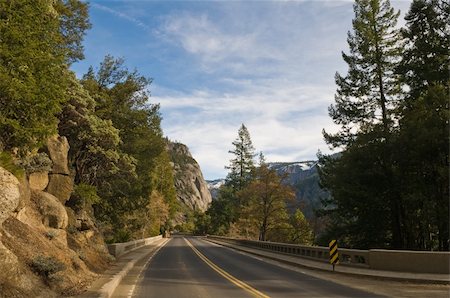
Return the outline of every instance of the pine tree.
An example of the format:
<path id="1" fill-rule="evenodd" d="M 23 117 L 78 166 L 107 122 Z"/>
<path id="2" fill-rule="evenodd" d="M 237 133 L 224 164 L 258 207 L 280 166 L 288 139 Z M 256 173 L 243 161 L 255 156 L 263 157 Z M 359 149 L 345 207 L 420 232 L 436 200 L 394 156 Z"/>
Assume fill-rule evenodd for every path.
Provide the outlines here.
<path id="1" fill-rule="evenodd" d="M 450 63 L 449 57 L 448 46 L 450 43 L 450 27 L 449 23 L 450 19 L 450 6 L 447 1 L 439 0 L 414 0 L 411 4 L 410 9 L 405 18 L 406 22 L 406 28 L 402 29 L 402 35 L 406 42 L 405 50 L 403 54 L 403 58 L 398 68 L 398 73 L 400 73 L 409 90 L 405 104 L 406 108 L 412 101 L 417 98 L 431 86 L 438 84 L 447 85 L 449 81 L 449 72 L 448 67 Z"/>
<path id="2" fill-rule="evenodd" d="M 408 91 L 402 104 L 401 115 L 395 146 L 396 171 L 402 183 L 398 186 L 402 189 L 403 201 L 406 207 L 406 240 L 408 248 L 417 249 L 429 249 L 449 250 L 449 211 L 448 196 L 449 174 L 448 170 L 449 154 L 449 111 L 448 98 L 450 82 L 448 68 L 450 64 L 450 56 L 447 48 L 450 43 L 450 27 L 449 23 L 450 9 L 448 2 L 439 0 L 414 0 L 406 17 L 406 27 L 402 32 L 407 46 L 398 70 Z"/>
<path id="3" fill-rule="evenodd" d="M 334 105 L 330 106 L 329 113 L 335 123 L 342 127 L 341 131 L 335 135 L 324 133 L 326 141 L 334 147 L 350 145 L 359 134 L 364 134 L 379 129 L 386 138 L 392 126 L 392 119 L 395 102 L 399 89 L 395 69 L 400 58 L 399 42 L 400 38 L 396 25 L 399 12 L 396 13 L 390 5 L 389 0 L 356 0 L 354 5 L 355 17 L 353 21 L 353 33 L 349 31 L 347 40 L 350 48 L 350 54 L 341 53 L 349 68 L 347 75 L 343 77 L 337 72 L 335 78 L 338 87 Z M 376 126 L 382 125 L 381 129 Z"/>
<path id="4" fill-rule="evenodd" d="M 238 131 L 238 136 L 233 142 L 234 149 L 229 151 L 229 153 L 233 154 L 234 158 L 230 160 L 230 165 L 225 168 L 230 170 L 226 180 L 226 184 L 234 189 L 235 193 L 241 190 L 252 180 L 252 172 L 255 168 L 254 164 L 255 150 L 252 143 L 249 132 L 243 123 Z"/>
<path id="5" fill-rule="evenodd" d="M 342 57 L 349 67 L 347 75 L 342 77 L 338 72 L 335 78 L 338 87 L 334 104 L 329 109 L 330 116 L 337 125 L 341 126 L 341 130 L 335 134 L 324 133 L 325 141 L 333 147 L 343 147 L 344 151 L 339 161 L 331 158 L 322 158 L 321 180 L 323 185 L 330 190 L 333 198 L 330 206 L 334 206 L 334 214 L 335 226 L 340 225 L 349 242 L 365 248 L 368 244 L 383 245 L 390 241 L 393 247 L 402 247 L 404 234 L 403 227 L 404 210 L 396 185 L 396 178 L 392 173 L 391 134 L 394 127 L 399 97 L 400 85 L 395 71 L 400 59 L 400 35 L 396 25 L 399 12 L 395 12 L 388 0 L 356 0 L 354 5 L 355 17 L 353 21 L 353 32 L 349 32 L 347 41 L 350 49 L 350 54 L 343 53 Z M 377 225 L 379 216 L 383 216 L 390 225 L 389 230 L 393 238 L 379 230 L 371 239 L 367 232 Z M 389 207 L 378 209 L 374 207 L 380 205 Z M 356 173 L 354 178 L 348 180 L 341 177 L 351 178 Z M 367 154 L 367 158 L 359 160 Z"/>

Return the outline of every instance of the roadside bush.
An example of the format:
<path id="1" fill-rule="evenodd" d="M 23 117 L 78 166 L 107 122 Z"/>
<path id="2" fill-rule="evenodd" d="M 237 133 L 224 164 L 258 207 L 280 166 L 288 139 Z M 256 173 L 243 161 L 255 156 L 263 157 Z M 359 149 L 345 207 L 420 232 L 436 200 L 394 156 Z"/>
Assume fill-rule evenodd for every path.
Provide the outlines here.
<path id="1" fill-rule="evenodd" d="M 36 272 L 39 275 L 43 277 L 48 281 L 52 275 L 60 271 L 66 270 L 66 266 L 64 264 L 54 257 L 50 256 L 44 256 L 40 255 L 33 259 L 31 263 L 31 267 L 35 273 Z"/>

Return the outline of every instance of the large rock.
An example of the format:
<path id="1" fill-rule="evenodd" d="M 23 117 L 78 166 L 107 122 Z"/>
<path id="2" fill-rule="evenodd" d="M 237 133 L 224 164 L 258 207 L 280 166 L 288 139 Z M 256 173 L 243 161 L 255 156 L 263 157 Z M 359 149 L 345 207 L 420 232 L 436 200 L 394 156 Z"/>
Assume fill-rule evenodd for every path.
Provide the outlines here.
<path id="1" fill-rule="evenodd" d="M 30 188 L 43 191 L 47 186 L 49 182 L 48 172 L 36 172 L 29 175 L 29 186 Z"/>
<path id="2" fill-rule="evenodd" d="M 20 272 L 19 270 L 20 266 L 18 258 L 0 242 L 0 281 L 8 281 L 13 284 L 17 284 L 20 279 Z M 2 296 L 1 294 L 0 292 L 0 296 Z"/>
<path id="3" fill-rule="evenodd" d="M 72 177 L 66 175 L 54 174 L 50 174 L 49 177 L 49 182 L 46 191 L 51 194 L 58 198 L 62 204 L 66 204 L 65 203 L 70 197 L 73 190 L 74 185 Z"/>
<path id="4" fill-rule="evenodd" d="M 206 211 L 212 200 L 211 195 L 208 189 L 207 184 L 204 179 L 200 167 L 189 151 L 188 147 L 183 144 L 169 142 L 168 147 L 172 159 L 175 182 L 175 186 L 178 200 L 192 210 Z"/>
<path id="5" fill-rule="evenodd" d="M 15 212 L 19 212 L 23 209 L 29 204 L 31 197 L 31 192 L 28 180 L 25 176 L 21 178 L 19 182 L 20 182 L 19 186 L 20 196 L 19 203 L 15 210 Z"/>
<path id="6" fill-rule="evenodd" d="M 4 168 L 0 167 L 0 226 L 4 222 L 19 205 L 20 197 L 19 181 L 13 174 L 5 170 Z"/>
<path id="7" fill-rule="evenodd" d="M 66 137 L 62 137 L 58 135 L 48 138 L 47 145 L 49 155 L 53 163 L 52 172 L 54 174 L 63 174 L 68 175 L 70 174 L 68 166 L 68 158 L 69 144 Z"/>
<path id="8" fill-rule="evenodd" d="M 56 197 L 51 194 L 44 192 L 36 190 L 32 190 L 32 198 L 36 203 L 42 216 L 42 223 L 46 226 L 57 229 L 65 229 L 68 224 L 68 217 L 67 212 L 63 204 Z"/>

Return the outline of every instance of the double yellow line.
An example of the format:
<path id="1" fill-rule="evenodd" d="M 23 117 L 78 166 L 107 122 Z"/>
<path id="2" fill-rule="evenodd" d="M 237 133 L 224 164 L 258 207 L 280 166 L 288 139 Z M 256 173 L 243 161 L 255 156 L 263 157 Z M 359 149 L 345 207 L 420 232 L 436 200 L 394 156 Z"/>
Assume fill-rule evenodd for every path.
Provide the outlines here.
<path id="1" fill-rule="evenodd" d="M 239 280 L 222 269 L 216 265 L 212 262 L 198 250 L 185 238 L 184 239 L 187 243 L 197 255 L 202 260 L 214 270 L 232 283 L 246 291 L 255 297 L 262 298 L 268 298 L 270 297 L 266 295 L 257 290 L 245 283 Z"/>

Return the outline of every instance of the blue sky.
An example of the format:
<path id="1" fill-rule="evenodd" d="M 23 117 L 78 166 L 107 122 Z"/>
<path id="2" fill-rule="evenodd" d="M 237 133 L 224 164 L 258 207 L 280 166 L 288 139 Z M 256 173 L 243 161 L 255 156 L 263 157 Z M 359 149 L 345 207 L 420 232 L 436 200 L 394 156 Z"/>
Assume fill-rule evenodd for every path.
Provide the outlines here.
<path id="1" fill-rule="evenodd" d="M 263 151 L 268 161 L 297 161 L 313 159 L 319 149 L 326 153 L 330 152 L 322 137 L 322 128 L 332 132 L 337 130 L 328 116 L 327 107 L 333 103 L 335 90 L 334 75 L 336 71 L 345 73 L 346 67 L 341 57 L 341 50 L 347 51 L 346 37 L 353 17 L 352 1 L 316 0 L 286 1 L 90 1 L 90 17 L 93 28 L 88 32 L 84 42 L 86 59 L 71 67 L 80 76 L 85 73 L 90 65 L 97 66 L 107 54 L 125 58 L 128 67 L 154 79 L 151 89 L 151 103 L 161 103 L 162 126 L 166 136 L 188 145 L 194 157 L 199 163 L 206 179 L 226 177 L 225 167 L 232 156 L 227 154 L 242 122 L 248 127 L 256 150 Z M 391 1 L 393 6 L 404 13 L 409 9 L 410 0 Z"/>

